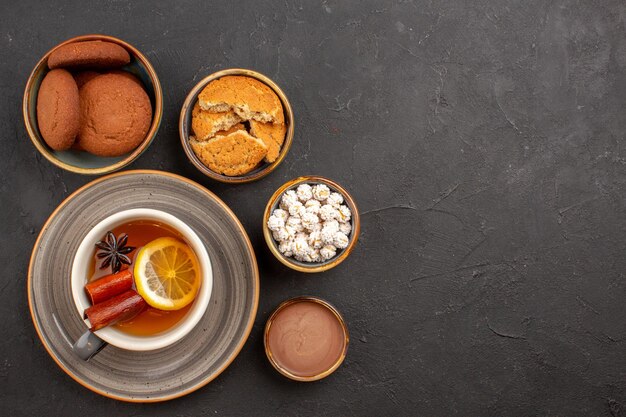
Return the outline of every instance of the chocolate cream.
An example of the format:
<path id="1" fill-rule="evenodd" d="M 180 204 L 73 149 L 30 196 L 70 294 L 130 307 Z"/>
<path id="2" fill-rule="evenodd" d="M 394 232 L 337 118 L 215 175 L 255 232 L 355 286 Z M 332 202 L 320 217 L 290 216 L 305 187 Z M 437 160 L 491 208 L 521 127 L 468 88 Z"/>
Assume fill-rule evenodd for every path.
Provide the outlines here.
<path id="1" fill-rule="evenodd" d="M 318 375 L 332 368 L 342 356 L 346 342 L 346 336 L 340 320 L 324 305 L 312 301 L 302 300 L 289 305 L 281 309 L 276 315 L 270 327 L 267 340 L 269 350 L 277 364 L 292 374 L 301 377 L 310 377 Z"/>

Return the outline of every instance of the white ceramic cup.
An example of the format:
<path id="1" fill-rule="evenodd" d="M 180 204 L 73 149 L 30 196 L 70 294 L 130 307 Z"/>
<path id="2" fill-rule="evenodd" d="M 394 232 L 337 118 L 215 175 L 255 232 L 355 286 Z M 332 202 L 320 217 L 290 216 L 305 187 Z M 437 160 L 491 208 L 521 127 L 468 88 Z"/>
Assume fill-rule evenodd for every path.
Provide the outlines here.
<path id="1" fill-rule="evenodd" d="M 96 225 L 86 236 L 81 243 L 74 258 L 71 275 L 71 286 L 73 298 L 79 315 L 83 317 L 85 309 L 92 306 L 85 292 L 84 287 L 87 282 L 90 265 L 96 250 L 95 243 L 103 238 L 108 231 L 122 224 L 139 220 L 154 220 L 169 226 L 181 234 L 186 242 L 197 256 L 201 270 L 201 285 L 198 293 L 189 311 L 177 324 L 164 332 L 148 336 L 137 336 L 126 333 L 111 326 L 96 331 L 95 335 L 107 343 L 120 348 L 136 351 L 145 351 L 163 348 L 172 344 L 181 339 L 195 327 L 204 314 L 208 306 L 212 289 L 212 271 L 210 259 L 203 243 L 194 231 L 186 224 L 171 214 L 158 210 L 143 208 L 137 208 L 119 212 L 106 218 Z"/>

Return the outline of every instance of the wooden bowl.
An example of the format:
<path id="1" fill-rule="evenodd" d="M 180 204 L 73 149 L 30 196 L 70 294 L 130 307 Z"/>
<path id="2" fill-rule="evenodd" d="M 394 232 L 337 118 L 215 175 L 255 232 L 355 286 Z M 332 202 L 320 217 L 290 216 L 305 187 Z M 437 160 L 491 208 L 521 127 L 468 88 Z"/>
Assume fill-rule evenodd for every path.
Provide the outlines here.
<path id="1" fill-rule="evenodd" d="M 27 81 L 23 101 L 23 115 L 27 132 L 31 140 L 37 149 L 48 161 L 65 170 L 81 174 L 94 175 L 99 175 L 113 172 L 126 166 L 139 157 L 148 147 L 155 137 L 161 122 L 163 109 L 163 102 L 161 86 L 157 74 L 148 59 L 136 48 L 120 39 L 110 36 L 94 34 L 75 37 L 61 43 L 50 50 L 42 57 L 33 70 Z M 141 80 L 152 104 L 153 116 L 150 128 L 145 138 L 138 147 L 128 154 L 116 157 L 100 157 L 86 152 L 73 150 L 61 151 L 56 151 L 50 148 L 43 139 L 38 129 L 36 109 L 38 91 L 44 77 L 49 70 L 47 63 L 50 54 L 61 46 L 70 43 L 90 40 L 99 40 L 115 43 L 125 48 L 131 56 L 131 62 L 120 69 L 130 72 Z"/>
<path id="2" fill-rule="evenodd" d="M 263 233 L 267 244 L 270 250 L 279 261 L 290 268 L 300 272 L 313 273 L 322 272 L 335 267 L 345 260 L 355 247 L 360 231 L 360 218 L 357 206 L 351 195 L 339 184 L 329 179 L 319 176 L 302 176 L 289 181 L 282 185 L 272 196 L 268 202 L 265 209 L 263 219 Z M 301 183 L 307 183 L 312 185 L 319 184 L 325 184 L 330 188 L 331 192 L 336 192 L 340 194 L 344 197 L 344 203 L 352 211 L 351 222 L 352 230 L 349 237 L 350 241 L 347 247 L 338 251 L 334 257 L 328 260 L 320 262 L 302 262 L 298 261 L 294 258 L 283 255 L 278 248 L 278 243 L 274 239 L 271 232 L 267 226 L 268 220 L 272 213 L 278 206 L 283 194 L 288 190 L 297 188 Z"/>
<path id="3" fill-rule="evenodd" d="M 270 79 L 264 75 L 252 70 L 235 68 L 220 71 L 207 76 L 194 86 L 187 96 L 182 106 L 179 123 L 179 133 L 182 146 L 188 158 L 197 169 L 207 176 L 215 180 L 226 183 L 245 183 L 258 180 L 266 176 L 276 169 L 285 158 L 292 144 L 294 133 L 294 115 L 290 104 L 284 92 Z M 235 75 L 251 77 L 265 84 L 273 90 L 281 101 L 283 107 L 285 122 L 287 126 L 286 136 L 277 159 L 271 163 L 263 162 L 253 170 L 241 176 L 229 176 L 217 173 L 208 168 L 195 154 L 189 142 L 189 137 L 191 133 L 191 125 L 192 111 L 198 96 L 207 84 L 226 75 Z"/>

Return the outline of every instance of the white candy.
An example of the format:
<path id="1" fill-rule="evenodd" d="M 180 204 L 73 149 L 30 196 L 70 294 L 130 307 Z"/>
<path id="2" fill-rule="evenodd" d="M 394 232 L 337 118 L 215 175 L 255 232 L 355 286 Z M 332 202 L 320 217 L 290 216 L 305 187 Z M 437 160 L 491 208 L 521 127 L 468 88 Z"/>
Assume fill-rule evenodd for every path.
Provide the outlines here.
<path id="1" fill-rule="evenodd" d="M 349 243 L 349 239 L 345 234 L 341 232 L 337 232 L 334 236 L 333 245 L 339 249 L 343 249 L 347 247 Z"/>
<path id="2" fill-rule="evenodd" d="M 281 242 L 286 241 L 290 239 L 290 234 L 285 227 L 284 227 L 276 231 L 272 231 L 273 238 L 277 241 Z"/>
<path id="3" fill-rule="evenodd" d="M 312 190 L 314 198 L 320 201 L 325 201 L 330 195 L 330 189 L 324 184 L 318 184 L 314 186 Z"/>
<path id="4" fill-rule="evenodd" d="M 288 210 L 289 210 L 289 215 L 293 217 L 301 217 L 305 212 L 306 214 L 306 210 L 301 202 L 297 201 L 291 205 Z"/>
<path id="5" fill-rule="evenodd" d="M 344 200 L 342 195 L 338 193 L 334 192 L 330 194 L 330 195 L 326 201 L 326 204 L 328 204 L 332 206 L 337 209 L 342 204 Z"/>
<path id="6" fill-rule="evenodd" d="M 289 213 L 285 210 L 278 208 L 280 209 L 275 209 L 272 214 L 272 216 L 274 216 L 286 222 L 288 217 L 289 217 Z"/>
<path id="7" fill-rule="evenodd" d="M 292 241 L 284 241 L 280 243 L 278 248 L 280 252 L 284 255 L 289 257 L 293 255 L 292 249 L 293 243 Z"/>
<path id="8" fill-rule="evenodd" d="M 312 213 L 306 212 L 301 218 L 301 222 L 303 227 L 309 231 L 313 229 L 315 224 L 319 224 L 319 217 L 316 215 Z"/>
<path id="9" fill-rule="evenodd" d="M 346 222 L 344 223 L 340 223 L 339 226 L 339 231 L 345 234 L 345 235 L 349 235 L 352 229 L 352 227 L 350 223 Z"/>
<path id="10" fill-rule="evenodd" d="M 322 220 L 331 220 L 337 218 L 339 213 L 338 212 L 335 208 L 328 204 L 326 204 L 320 207 L 319 216 Z"/>
<path id="11" fill-rule="evenodd" d="M 307 240 L 302 238 L 299 238 L 294 240 L 292 247 L 293 252 L 295 256 L 303 257 L 308 254 L 311 249 L 308 244 Z"/>
<path id="12" fill-rule="evenodd" d="M 320 237 L 323 243 L 323 244 L 327 245 L 328 244 L 332 244 L 334 241 L 334 237 L 337 232 L 338 231 L 325 227 L 321 230 L 320 235 Z"/>
<path id="13" fill-rule="evenodd" d="M 310 253 L 309 254 L 310 257 L 312 262 L 319 262 L 322 260 L 321 257 L 319 249 L 312 249 Z"/>
<path id="14" fill-rule="evenodd" d="M 267 224 L 268 228 L 272 231 L 277 231 L 284 227 L 286 225 L 285 224 L 284 220 L 274 215 L 271 215 L 268 220 Z"/>
<path id="15" fill-rule="evenodd" d="M 283 195 L 281 200 L 280 207 L 281 209 L 288 210 L 294 203 L 298 202 L 298 199 L 295 191 L 293 190 L 287 190 Z"/>
<path id="16" fill-rule="evenodd" d="M 292 226 L 287 225 L 285 228 L 284 228 L 287 233 L 288 238 L 284 240 L 289 240 L 294 239 L 297 232 Z"/>
<path id="17" fill-rule="evenodd" d="M 323 244 L 321 237 L 321 232 L 319 231 L 314 231 L 309 234 L 308 241 L 309 245 L 314 249 L 318 249 L 322 248 Z"/>
<path id="18" fill-rule="evenodd" d="M 347 206 L 343 205 L 341 205 L 337 211 L 337 219 L 342 222 L 346 222 L 350 221 L 351 217 L 351 211 Z"/>
<path id="19" fill-rule="evenodd" d="M 336 248 L 332 245 L 325 245 L 320 251 L 320 256 L 323 262 L 324 261 L 330 259 L 335 256 L 336 252 Z"/>
<path id="20" fill-rule="evenodd" d="M 293 217 L 289 217 L 286 224 L 291 227 L 297 232 L 300 232 L 304 230 L 304 229 L 301 218 L 300 217 L 292 216 Z"/>
<path id="21" fill-rule="evenodd" d="M 349 236 L 352 230 L 350 222 L 352 211 L 344 204 L 344 197 L 339 193 L 330 191 L 329 187 L 323 184 L 317 184 L 313 186 L 305 183 L 285 192 L 280 199 L 279 208 L 275 209 L 269 219 L 267 226 L 271 230 L 274 240 L 278 242 L 278 249 L 284 256 L 292 257 L 301 262 L 319 262 L 328 260 L 336 256 L 337 250 L 346 248 L 350 242 Z"/>
<path id="22" fill-rule="evenodd" d="M 313 199 L 309 199 L 304 205 L 307 212 L 317 215 L 318 214 L 320 210 L 321 204 L 318 200 Z"/>
<path id="23" fill-rule="evenodd" d="M 313 195 L 312 188 L 309 184 L 302 184 L 297 187 L 297 193 L 296 191 L 297 196 L 300 201 L 305 202 L 311 199 Z"/>
<path id="24" fill-rule="evenodd" d="M 323 223 L 323 228 L 331 231 L 334 233 L 338 232 L 339 230 L 339 224 L 337 220 L 330 220 Z"/>

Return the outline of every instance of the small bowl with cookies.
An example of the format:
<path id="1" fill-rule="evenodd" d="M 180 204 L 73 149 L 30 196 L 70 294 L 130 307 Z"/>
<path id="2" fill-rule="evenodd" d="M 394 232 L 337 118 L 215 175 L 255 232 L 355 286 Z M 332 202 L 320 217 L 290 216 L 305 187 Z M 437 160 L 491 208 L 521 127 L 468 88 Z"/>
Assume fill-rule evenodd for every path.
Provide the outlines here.
<path id="1" fill-rule="evenodd" d="M 23 102 L 23 116 L 30 139 L 41 154 L 54 165 L 72 172 L 91 175 L 100 175 L 118 170 L 131 163 L 146 150 L 156 135 L 162 118 L 163 104 L 161 85 L 156 72 L 146 57 L 133 46 L 115 37 L 103 35 L 86 35 L 73 38 L 61 43 L 46 53 L 36 65 L 27 81 Z"/>
<path id="2" fill-rule="evenodd" d="M 347 258 L 356 245 L 360 231 L 360 216 L 356 203 L 348 191 L 335 181 L 319 176 L 303 176 L 284 183 L 270 198 L 265 209 L 263 219 L 263 232 L 265 240 L 271 252 L 282 264 L 296 271 L 311 273 L 323 272 L 337 266 Z"/>
<path id="3" fill-rule="evenodd" d="M 291 146 L 294 134 L 294 118 L 291 106 L 284 92 L 269 78 L 255 71 L 244 69 L 226 69 L 208 76 L 195 85 L 186 98 L 181 111 L 179 125 L 179 132 L 182 145 L 187 156 L 194 166 L 208 177 L 226 183 L 244 183 L 261 179 L 273 171 L 283 161 Z"/>

